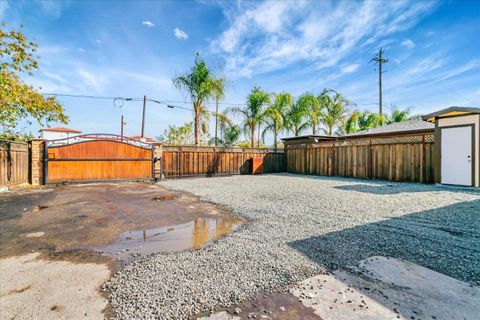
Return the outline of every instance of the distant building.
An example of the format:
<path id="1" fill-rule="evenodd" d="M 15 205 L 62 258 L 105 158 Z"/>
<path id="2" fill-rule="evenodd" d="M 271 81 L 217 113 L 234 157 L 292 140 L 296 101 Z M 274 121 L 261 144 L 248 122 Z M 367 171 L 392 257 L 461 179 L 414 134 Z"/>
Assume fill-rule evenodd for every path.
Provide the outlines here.
<path id="1" fill-rule="evenodd" d="M 44 128 L 39 130 L 40 134 L 40 138 L 48 140 L 52 140 L 68 138 L 74 136 L 81 134 L 81 131 L 73 129 L 62 127 L 52 127 L 50 128 Z"/>
<path id="2" fill-rule="evenodd" d="M 131 139 L 143 142 L 149 143 L 153 143 L 158 142 L 155 139 L 147 137 L 143 137 L 143 138 L 140 136 L 130 136 L 132 137 L 128 137 Z"/>

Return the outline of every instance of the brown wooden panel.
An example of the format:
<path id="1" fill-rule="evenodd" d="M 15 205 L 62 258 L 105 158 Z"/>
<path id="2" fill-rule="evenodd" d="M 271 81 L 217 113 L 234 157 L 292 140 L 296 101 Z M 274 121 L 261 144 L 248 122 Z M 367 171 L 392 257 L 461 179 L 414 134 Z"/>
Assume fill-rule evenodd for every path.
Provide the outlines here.
<path id="1" fill-rule="evenodd" d="M 151 178 L 152 172 L 151 162 L 147 161 L 50 161 L 48 164 L 48 182 L 83 181 L 109 180 L 124 179 L 146 179 Z"/>
<path id="2" fill-rule="evenodd" d="M 20 142 L 0 141 L 0 186 L 7 185 L 11 185 L 26 182 L 28 181 L 29 167 L 29 151 L 27 143 Z"/>

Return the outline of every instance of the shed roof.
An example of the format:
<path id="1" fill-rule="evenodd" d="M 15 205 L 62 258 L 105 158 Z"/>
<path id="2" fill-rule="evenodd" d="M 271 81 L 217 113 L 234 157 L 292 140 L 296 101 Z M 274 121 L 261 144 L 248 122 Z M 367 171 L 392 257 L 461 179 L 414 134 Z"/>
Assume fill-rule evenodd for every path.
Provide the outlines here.
<path id="1" fill-rule="evenodd" d="M 434 130 L 434 124 L 420 119 L 412 119 L 405 121 L 392 123 L 387 125 L 376 127 L 352 134 L 346 135 L 343 137 L 351 137 L 371 135 L 381 135 L 392 134 L 409 133 L 425 131 L 430 131 Z"/>
<path id="2" fill-rule="evenodd" d="M 444 117 L 448 117 L 460 115 L 476 114 L 480 114 L 480 108 L 470 107 L 464 107 L 452 106 L 423 116 L 422 119 L 426 121 L 433 122 L 434 122 L 436 117 L 442 118 Z"/>
<path id="3" fill-rule="evenodd" d="M 43 128 L 39 130 L 40 132 L 44 131 L 61 132 L 77 133 L 81 133 L 81 131 L 64 127 L 52 127 L 48 128 Z"/>

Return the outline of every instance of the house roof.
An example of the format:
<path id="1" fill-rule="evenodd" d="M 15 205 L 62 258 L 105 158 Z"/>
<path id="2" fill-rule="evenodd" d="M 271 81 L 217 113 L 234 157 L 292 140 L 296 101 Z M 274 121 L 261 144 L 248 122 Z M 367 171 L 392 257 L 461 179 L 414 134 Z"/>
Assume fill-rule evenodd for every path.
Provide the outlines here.
<path id="1" fill-rule="evenodd" d="M 157 141 L 156 140 L 152 138 L 147 137 L 143 137 L 143 138 L 140 136 L 130 136 L 132 137 L 128 137 L 131 139 L 141 141 L 153 143 Z"/>
<path id="2" fill-rule="evenodd" d="M 305 135 L 303 136 L 299 136 L 284 138 L 280 139 L 283 141 L 290 141 L 299 140 L 310 139 L 315 140 L 313 139 L 322 140 L 334 140 L 335 138 L 334 136 L 322 135 Z"/>
<path id="3" fill-rule="evenodd" d="M 452 106 L 423 116 L 422 119 L 426 121 L 433 122 L 435 122 L 435 118 L 437 117 L 441 118 L 445 117 L 449 117 L 458 115 L 479 114 L 480 114 L 480 108 L 468 107 L 464 107 Z"/>
<path id="4" fill-rule="evenodd" d="M 434 130 L 434 124 L 420 119 L 413 119 L 405 121 L 392 123 L 387 125 L 377 127 L 344 136 L 345 137 L 354 137 L 361 136 L 393 134 L 406 133 L 418 132 L 425 131 L 430 131 Z"/>
<path id="5" fill-rule="evenodd" d="M 48 128 L 43 128 L 38 131 L 42 132 L 44 131 L 61 132 L 77 133 L 81 133 L 81 131 L 64 127 L 52 127 Z"/>

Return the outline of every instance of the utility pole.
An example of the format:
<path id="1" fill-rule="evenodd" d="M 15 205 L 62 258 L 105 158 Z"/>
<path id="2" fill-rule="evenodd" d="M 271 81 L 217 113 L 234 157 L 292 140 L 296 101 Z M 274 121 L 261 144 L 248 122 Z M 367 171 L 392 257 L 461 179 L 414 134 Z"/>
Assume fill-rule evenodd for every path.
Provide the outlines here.
<path id="1" fill-rule="evenodd" d="M 124 117 L 122 113 L 121 118 L 121 141 L 123 141 L 124 131 Z"/>
<path id="2" fill-rule="evenodd" d="M 373 61 L 379 65 L 378 72 L 379 70 L 379 111 L 380 117 L 382 114 L 382 68 L 382 64 L 388 62 L 388 59 L 383 58 L 382 55 L 384 52 L 383 48 L 380 48 L 378 53 L 375 57 L 370 60 Z"/>
<path id="3" fill-rule="evenodd" d="M 144 138 L 144 126 L 145 118 L 146 104 L 147 98 L 144 94 L 143 106 L 142 119 L 141 134 L 141 138 Z"/>

